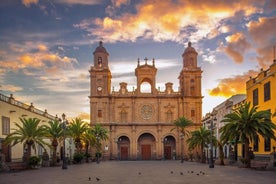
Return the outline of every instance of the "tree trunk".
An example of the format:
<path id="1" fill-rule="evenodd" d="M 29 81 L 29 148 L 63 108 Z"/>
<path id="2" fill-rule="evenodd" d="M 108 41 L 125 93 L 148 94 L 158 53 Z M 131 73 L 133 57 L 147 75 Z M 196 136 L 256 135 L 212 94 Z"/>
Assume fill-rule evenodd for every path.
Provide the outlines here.
<path id="1" fill-rule="evenodd" d="M 55 145 L 53 148 L 53 159 L 52 157 L 53 161 L 53 166 L 56 166 L 57 162 L 57 148 Z"/>
<path id="2" fill-rule="evenodd" d="M 26 164 L 28 168 L 29 166 L 29 162 L 31 155 L 31 148 L 32 144 L 27 144 L 27 149 L 26 160 Z"/>
<path id="3" fill-rule="evenodd" d="M 219 150 L 220 164 L 221 165 L 225 165 L 224 162 L 224 158 L 223 147 L 221 143 L 218 143 Z"/>
<path id="4" fill-rule="evenodd" d="M 244 146 L 245 150 L 244 149 L 245 153 L 245 167 L 248 168 L 250 167 L 250 163 L 249 152 L 249 140 L 247 139 L 246 138 Z"/>
<path id="5" fill-rule="evenodd" d="M 204 163 L 204 156 L 205 158 L 204 151 L 204 143 L 202 143 L 201 146 L 201 163 Z"/>

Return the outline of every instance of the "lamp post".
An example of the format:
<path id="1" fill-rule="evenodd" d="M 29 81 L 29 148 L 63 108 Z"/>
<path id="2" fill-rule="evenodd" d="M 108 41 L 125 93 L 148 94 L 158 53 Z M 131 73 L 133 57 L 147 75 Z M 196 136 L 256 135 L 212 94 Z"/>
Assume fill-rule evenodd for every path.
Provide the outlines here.
<path id="1" fill-rule="evenodd" d="M 66 124 L 67 122 L 65 118 L 66 118 L 66 116 L 63 112 L 62 117 L 62 121 L 63 137 L 63 153 L 62 151 L 63 158 L 62 169 L 67 169 L 67 165 L 66 154 L 65 150 L 66 150 L 65 146 L 66 146 L 65 142 L 66 138 L 65 134 L 66 128 Z"/>
<path id="2" fill-rule="evenodd" d="M 211 119 L 211 127 L 210 125 L 211 132 L 210 147 L 210 157 L 209 168 L 214 168 L 213 153 L 213 121 L 216 121 L 216 117 L 213 119 Z"/>
<path id="3" fill-rule="evenodd" d="M 183 143 L 184 135 L 182 132 L 180 136 L 181 140 L 181 163 L 185 162 L 184 161 L 183 148 Z"/>
<path id="4" fill-rule="evenodd" d="M 99 158 L 100 155 L 98 154 L 100 154 L 99 149 L 99 139 L 100 139 L 98 134 L 96 134 L 97 150 L 96 156 L 97 160 L 97 164 L 99 164 L 100 163 Z"/>

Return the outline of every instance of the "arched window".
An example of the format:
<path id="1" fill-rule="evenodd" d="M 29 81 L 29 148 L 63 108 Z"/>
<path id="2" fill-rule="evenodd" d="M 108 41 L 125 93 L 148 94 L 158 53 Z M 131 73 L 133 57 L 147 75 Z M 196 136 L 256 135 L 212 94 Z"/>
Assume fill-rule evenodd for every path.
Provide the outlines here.
<path id="1" fill-rule="evenodd" d="M 193 96 L 195 95 L 195 83 L 194 79 L 191 79 L 190 82 L 190 95 Z"/>
<path id="2" fill-rule="evenodd" d="M 150 83 L 146 82 L 143 82 L 140 87 L 141 94 L 142 93 L 151 93 L 152 91 L 151 92 L 151 87 Z"/>
<path id="3" fill-rule="evenodd" d="M 98 66 L 101 67 L 102 65 L 102 57 L 98 57 Z"/>

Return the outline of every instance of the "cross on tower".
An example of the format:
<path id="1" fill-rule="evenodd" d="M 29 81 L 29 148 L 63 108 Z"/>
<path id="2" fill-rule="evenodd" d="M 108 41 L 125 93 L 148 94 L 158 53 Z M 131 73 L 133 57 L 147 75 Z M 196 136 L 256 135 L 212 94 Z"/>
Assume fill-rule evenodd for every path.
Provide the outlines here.
<path id="1" fill-rule="evenodd" d="M 146 56 L 145 58 L 144 61 L 145 59 L 145 64 L 147 64 L 147 62 L 148 58 Z"/>

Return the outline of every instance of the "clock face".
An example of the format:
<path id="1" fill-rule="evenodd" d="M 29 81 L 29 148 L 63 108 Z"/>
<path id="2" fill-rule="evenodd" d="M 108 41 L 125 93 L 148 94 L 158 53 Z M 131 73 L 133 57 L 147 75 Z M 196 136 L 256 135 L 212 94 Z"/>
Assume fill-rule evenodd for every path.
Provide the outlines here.
<path id="1" fill-rule="evenodd" d="M 98 86 L 97 89 L 98 91 L 102 91 L 102 87 L 100 86 Z"/>

